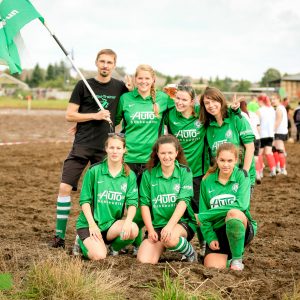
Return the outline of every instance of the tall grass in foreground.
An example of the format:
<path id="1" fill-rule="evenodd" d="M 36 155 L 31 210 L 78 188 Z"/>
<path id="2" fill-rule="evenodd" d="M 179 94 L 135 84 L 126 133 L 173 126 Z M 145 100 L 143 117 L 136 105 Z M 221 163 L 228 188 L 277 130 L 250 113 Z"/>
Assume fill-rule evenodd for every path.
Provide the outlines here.
<path id="1" fill-rule="evenodd" d="M 16 293 L 0 293 L 0 300 L 5 299 L 22 299 L 51 300 L 55 299 L 60 300 L 106 299 L 122 299 L 125 291 L 124 279 L 112 275 L 111 269 L 93 270 L 86 267 L 83 260 L 71 258 L 65 255 L 49 258 L 34 264 L 28 272 L 21 287 L 21 291 Z"/>
<path id="2" fill-rule="evenodd" d="M 163 272 L 162 284 L 158 280 L 156 283 L 149 286 L 151 294 L 153 299 L 158 300 L 202 300 L 200 299 L 207 300 L 217 300 L 222 299 L 221 295 L 215 291 L 209 292 L 211 291 L 195 290 L 191 290 L 186 289 L 185 285 L 186 283 L 184 277 L 178 276 L 175 278 L 171 278 L 168 269 Z"/>
<path id="3" fill-rule="evenodd" d="M 282 300 L 300 300 L 300 281 L 296 282 L 294 279 L 294 285 L 292 293 L 287 294 L 285 293 L 282 298 Z"/>

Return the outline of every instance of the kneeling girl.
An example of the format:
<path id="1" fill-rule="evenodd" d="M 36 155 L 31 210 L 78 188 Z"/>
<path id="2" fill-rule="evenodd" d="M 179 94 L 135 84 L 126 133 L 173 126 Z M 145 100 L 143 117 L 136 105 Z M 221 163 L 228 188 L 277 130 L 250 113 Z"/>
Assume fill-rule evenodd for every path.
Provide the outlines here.
<path id="1" fill-rule="evenodd" d="M 206 241 L 209 246 L 206 250 L 204 261 L 204 266 L 208 267 L 225 268 L 228 260 L 232 259 L 230 265 L 231 269 L 238 270 L 242 270 L 244 267 L 242 260 L 245 246 L 249 244 L 256 232 L 257 224 L 252 218 L 249 211 L 250 205 L 250 179 L 248 173 L 242 169 L 239 169 L 236 165 L 238 158 L 238 150 L 235 145 L 229 143 L 225 143 L 220 145 L 217 151 L 215 165 L 209 169 L 201 184 L 200 195 L 199 213 L 200 227 Z"/>
<path id="2" fill-rule="evenodd" d="M 106 245 L 110 245 L 111 253 L 115 253 L 126 246 L 132 243 L 138 234 L 138 227 L 133 221 L 138 203 L 138 193 L 135 174 L 123 161 L 123 157 L 126 150 L 125 144 L 125 140 L 120 134 L 112 133 L 109 136 L 105 144 L 105 149 L 107 153 L 107 159 L 90 167 L 84 177 L 82 189 L 80 196 L 80 203 L 82 210 L 76 223 L 77 233 L 80 238 L 79 243 L 84 256 L 92 260 L 97 260 L 104 259 L 107 254 L 107 249 Z M 124 212 L 126 206 L 128 210 L 126 219 L 122 219 Z"/>
<path id="3" fill-rule="evenodd" d="M 186 256 L 187 260 L 192 262 L 197 260 L 197 254 L 189 242 L 193 237 L 196 227 L 196 222 L 193 211 L 191 207 L 191 200 L 193 196 L 193 175 L 189 168 L 187 167 L 182 148 L 177 138 L 171 135 L 165 135 L 158 138 L 153 147 L 150 159 L 147 165 L 147 169 L 143 174 L 140 187 L 140 201 L 142 216 L 147 230 L 146 236 L 139 249 L 137 259 L 143 263 L 150 263 L 157 264 L 161 255 L 166 249 L 176 251 Z"/>

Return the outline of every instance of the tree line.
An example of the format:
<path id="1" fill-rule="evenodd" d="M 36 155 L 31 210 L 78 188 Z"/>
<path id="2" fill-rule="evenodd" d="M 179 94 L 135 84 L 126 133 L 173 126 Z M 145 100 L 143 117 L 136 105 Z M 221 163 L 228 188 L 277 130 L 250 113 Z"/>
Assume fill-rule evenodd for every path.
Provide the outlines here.
<path id="1" fill-rule="evenodd" d="M 27 71 L 25 81 L 30 87 L 59 88 L 57 89 L 71 90 L 78 80 L 70 76 L 70 67 L 63 61 L 58 62 L 60 63 L 51 64 L 50 63 L 46 69 L 41 68 L 37 63 L 33 70 Z M 197 82 L 199 84 L 208 84 L 209 86 L 213 86 L 223 91 L 232 92 L 248 92 L 252 85 L 251 81 L 243 79 L 239 80 L 234 80 L 228 76 L 222 79 L 217 76 L 216 77 L 205 80 L 201 77 Z M 274 68 L 269 68 L 263 75 L 259 83 L 260 87 L 267 87 L 272 86 L 272 82 L 281 78 L 282 77 L 279 71 Z M 165 79 L 164 85 L 171 83 L 178 82 L 179 79 L 183 77 L 182 75 L 171 76 L 163 74 L 157 71 L 157 76 Z M 122 77 L 125 73 L 125 67 L 117 67 L 116 70 Z M 15 78 L 20 78 L 20 74 L 14 74 Z M 195 83 L 194 78 L 192 83 Z"/>

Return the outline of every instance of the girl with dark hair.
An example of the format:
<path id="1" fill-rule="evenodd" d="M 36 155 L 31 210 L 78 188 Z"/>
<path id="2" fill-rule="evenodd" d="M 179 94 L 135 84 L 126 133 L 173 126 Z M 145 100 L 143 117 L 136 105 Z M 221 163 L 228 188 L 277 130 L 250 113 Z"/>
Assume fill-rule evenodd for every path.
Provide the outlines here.
<path id="1" fill-rule="evenodd" d="M 179 141 L 183 149 L 189 167 L 190 167 L 193 174 L 193 185 L 194 195 L 191 204 L 195 214 L 199 214 L 199 200 L 200 186 L 202 178 L 209 165 L 204 166 L 207 161 L 204 156 L 205 155 L 204 146 L 204 139 L 206 131 L 204 126 L 199 122 L 199 105 L 195 105 L 196 95 L 194 89 L 190 86 L 182 85 L 178 85 L 175 95 L 175 107 L 171 108 L 166 114 L 164 121 L 167 127 L 168 133 L 173 134 Z M 197 228 L 197 234 L 200 245 L 200 253 L 203 257 L 205 250 L 205 244 L 199 228 Z"/>
<path id="2" fill-rule="evenodd" d="M 143 173 L 140 188 L 140 199 L 142 215 L 147 231 L 146 236 L 139 249 L 137 259 L 143 263 L 150 263 L 154 264 L 158 263 L 160 256 L 166 249 L 184 254 L 189 262 L 197 261 L 197 254 L 189 242 L 193 237 L 197 225 L 191 205 L 191 201 L 193 194 L 192 173 L 186 165 L 183 150 L 178 140 L 173 135 L 164 135 L 159 138 L 153 146 L 149 161 L 147 165 L 147 170 Z"/>
<path id="3" fill-rule="evenodd" d="M 200 121 L 206 128 L 206 135 L 209 149 L 209 153 L 212 158 L 216 158 L 216 152 L 219 146 L 223 143 L 228 142 L 232 143 L 240 148 L 242 157 L 238 161 L 239 165 L 248 173 L 249 171 L 252 186 L 255 185 L 256 176 L 253 153 L 254 155 L 254 135 L 248 122 L 240 114 L 234 113 L 229 113 L 225 96 L 217 88 L 211 87 L 207 87 L 201 96 L 200 103 Z"/>
<path id="4" fill-rule="evenodd" d="M 78 235 L 80 239 L 79 244 L 84 256 L 92 260 L 97 260 L 104 259 L 107 254 L 107 250 L 106 245 L 110 245 L 111 254 L 116 255 L 119 250 L 132 243 L 138 235 L 138 227 L 133 221 L 138 203 L 138 193 L 135 173 L 124 163 L 123 159 L 126 149 L 124 137 L 116 133 L 111 133 L 105 144 L 105 150 L 108 158 L 101 162 L 95 164 L 90 167 L 84 177 L 80 198 L 80 203 L 82 210 L 78 218 L 76 226 Z M 127 217 L 123 219 L 125 207 L 127 208 Z"/>
<path id="5" fill-rule="evenodd" d="M 216 155 L 216 161 L 214 166 L 210 168 L 201 183 L 200 202 L 200 212 L 198 215 L 200 223 L 200 227 L 206 241 L 209 246 L 206 250 L 204 261 L 204 267 L 222 268 L 226 268 L 228 259 L 232 270 L 243 270 L 244 266 L 242 261 L 245 246 L 252 240 L 257 230 L 257 224 L 252 218 L 249 211 L 250 203 L 250 180 L 246 172 L 236 166 L 238 159 L 238 149 L 231 143 L 223 143 L 218 148 Z"/>

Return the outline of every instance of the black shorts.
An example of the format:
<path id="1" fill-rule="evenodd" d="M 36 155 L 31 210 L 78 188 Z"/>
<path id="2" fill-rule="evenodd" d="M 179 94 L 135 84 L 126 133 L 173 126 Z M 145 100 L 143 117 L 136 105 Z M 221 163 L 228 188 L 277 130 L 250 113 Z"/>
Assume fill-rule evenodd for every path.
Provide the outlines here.
<path id="1" fill-rule="evenodd" d="M 74 144 L 68 156 L 64 162 L 62 171 L 61 182 L 71 185 L 73 187 L 73 191 L 77 191 L 77 185 L 82 173 L 89 162 L 93 164 L 103 160 L 106 154 L 105 150 L 97 149 L 93 149 L 80 145 Z"/>
<path id="2" fill-rule="evenodd" d="M 259 154 L 259 150 L 261 146 L 261 142 L 260 139 L 255 139 L 254 144 L 255 148 L 254 152 L 254 156 L 258 156 Z"/>
<path id="3" fill-rule="evenodd" d="M 228 255 L 228 259 L 232 259 L 232 256 L 226 232 L 226 226 L 225 224 L 214 232 L 216 233 L 219 243 L 220 250 L 213 250 L 207 245 L 206 249 L 205 256 L 211 253 L 215 253 L 224 254 Z M 252 224 L 248 221 L 245 236 L 245 241 L 244 245 L 245 247 L 250 243 L 254 236 L 254 232 Z"/>
<path id="4" fill-rule="evenodd" d="M 199 212 L 199 207 L 200 189 L 201 183 L 203 176 L 202 174 L 201 176 L 193 177 L 193 189 L 194 195 L 192 200 L 191 203 L 192 208 L 194 213 L 198 214 Z"/>
<path id="5" fill-rule="evenodd" d="M 187 223 L 183 222 L 179 222 L 178 224 L 179 224 L 186 230 L 187 234 L 187 241 L 193 240 L 192 239 L 194 236 L 194 231 L 192 229 Z M 154 228 L 155 231 L 158 235 L 158 240 L 162 239 L 161 238 L 161 232 L 164 227 L 160 227 L 158 228 Z M 144 239 L 147 239 L 148 237 L 148 233 L 146 230 L 145 234 Z"/>
<path id="6" fill-rule="evenodd" d="M 142 174 L 145 170 L 146 168 L 146 164 L 144 163 L 126 163 L 135 174 L 137 178 L 137 183 L 138 187 L 140 186 L 141 178 L 142 178 Z"/>
<path id="7" fill-rule="evenodd" d="M 275 136 L 274 140 L 276 140 L 287 141 L 288 137 L 288 134 L 276 134 L 275 132 Z"/>
<path id="8" fill-rule="evenodd" d="M 271 137 L 267 137 L 269 138 L 261 138 L 260 141 L 260 147 L 261 149 L 266 147 L 269 146 L 267 147 L 272 147 L 273 142 L 273 138 Z"/>
<path id="9" fill-rule="evenodd" d="M 77 229 L 77 234 L 81 240 L 83 242 L 86 238 L 90 237 L 90 235 L 89 228 L 79 228 L 81 229 Z M 104 231 L 101 231 L 102 238 L 105 244 L 108 245 L 112 243 L 113 241 L 114 240 L 109 240 L 108 242 L 107 237 L 107 233 L 109 229 L 108 229 Z"/>

